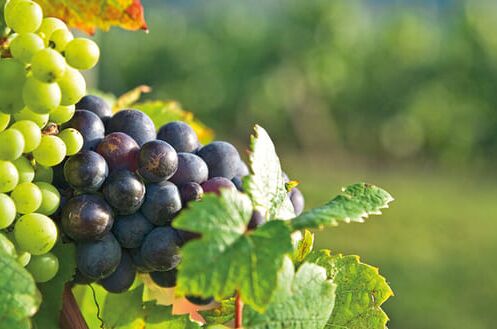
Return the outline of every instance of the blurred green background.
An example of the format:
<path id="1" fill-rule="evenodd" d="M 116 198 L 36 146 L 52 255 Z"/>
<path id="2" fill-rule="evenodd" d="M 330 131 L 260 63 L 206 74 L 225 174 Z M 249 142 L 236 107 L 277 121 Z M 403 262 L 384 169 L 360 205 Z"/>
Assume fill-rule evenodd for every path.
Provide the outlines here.
<path id="1" fill-rule="evenodd" d="M 98 87 L 104 91 L 120 94 L 139 84 L 148 84 L 155 90 L 148 98 L 176 99 L 217 131 L 217 137 L 245 145 L 252 125 L 257 122 L 269 130 L 275 141 L 288 172 L 300 181 L 309 206 L 318 205 L 338 193 L 341 186 L 358 181 L 366 181 L 386 187 L 397 199 L 383 217 L 373 217 L 365 224 L 344 225 L 318 233 L 318 245 L 338 252 L 358 254 L 367 262 L 380 267 L 397 295 L 384 305 L 391 318 L 390 328 L 493 328 L 497 320 L 497 275 L 497 176 L 494 169 L 497 156 L 497 3 L 489 1 L 431 1 L 229 0 L 192 1 L 144 0 L 150 34 L 115 30 L 97 35 L 102 49 L 102 58 L 96 79 Z"/>

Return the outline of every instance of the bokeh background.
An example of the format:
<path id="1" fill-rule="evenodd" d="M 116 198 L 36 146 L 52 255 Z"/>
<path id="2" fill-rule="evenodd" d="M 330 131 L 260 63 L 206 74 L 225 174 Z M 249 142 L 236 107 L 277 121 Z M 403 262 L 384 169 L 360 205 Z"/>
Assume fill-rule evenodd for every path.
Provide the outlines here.
<path id="1" fill-rule="evenodd" d="M 497 3 L 490 1 L 439 1 L 217 0 L 201 1 L 143 0 L 151 33 L 129 32 L 116 29 L 96 36 L 102 48 L 102 60 L 94 80 L 99 89 L 119 95 L 139 84 L 149 84 L 154 91 L 148 98 L 177 100 L 215 130 L 219 139 L 227 139 L 246 146 L 252 124 L 258 123 L 267 128 L 275 140 L 286 170 L 292 178 L 300 180 L 309 207 L 321 204 L 339 192 L 340 187 L 358 181 L 374 182 L 390 191 L 397 199 L 383 217 L 373 217 L 365 224 L 351 224 L 317 233 L 317 244 L 341 253 L 362 255 L 363 260 L 379 267 L 397 294 L 383 306 L 391 317 L 390 328 L 466 328 L 495 328 L 497 301 L 497 108 Z"/>

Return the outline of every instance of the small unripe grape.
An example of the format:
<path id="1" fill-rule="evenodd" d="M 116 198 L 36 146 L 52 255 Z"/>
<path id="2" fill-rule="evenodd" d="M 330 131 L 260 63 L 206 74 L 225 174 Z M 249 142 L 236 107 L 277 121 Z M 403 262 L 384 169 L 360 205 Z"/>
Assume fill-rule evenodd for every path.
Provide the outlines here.
<path id="1" fill-rule="evenodd" d="M 77 153 L 82 149 L 84 141 L 83 136 L 76 129 L 72 128 L 69 128 L 62 130 L 58 135 L 59 138 L 62 139 L 66 146 L 67 152 L 68 157 Z"/>
<path id="2" fill-rule="evenodd" d="M 32 61 L 31 69 L 34 77 L 42 82 L 51 83 L 56 81 L 63 77 L 66 68 L 66 64 L 64 58 L 61 54 L 54 50 L 49 48 L 47 48 L 38 52 L 33 56 Z"/>
<path id="3" fill-rule="evenodd" d="M 40 26 L 42 21 L 43 15 L 41 7 L 36 3 L 32 1 L 28 0 L 12 0 L 6 4 L 4 12 L 5 21 L 9 27 L 18 33 L 26 33 L 35 32 Z"/>
<path id="4" fill-rule="evenodd" d="M 0 133 L 0 160 L 6 160 L 11 161 L 15 160 L 21 156 L 25 146 L 24 138 L 21 132 L 15 129 L 9 128 Z"/>
<path id="5" fill-rule="evenodd" d="M 17 170 L 15 166 L 12 162 L 6 161 L 0 161 L 0 192 L 9 192 L 13 190 L 17 186 L 19 179 L 19 175 Z"/>
<path id="6" fill-rule="evenodd" d="M 61 92 L 61 100 L 60 104 L 65 106 L 72 105 L 78 102 L 86 93 L 86 83 L 84 78 L 81 73 L 77 70 L 70 67 L 67 67 L 64 75 L 58 82 Z"/>
<path id="7" fill-rule="evenodd" d="M 25 34 L 20 34 L 11 41 L 10 46 L 10 50 L 12 57 L 24 63 L 30 63 L 34 55 L 34 54 L 38 52 L 44 48 L 44 42 L 39 36 L 34 33 L 27 33 Z"/>
<path id="8" fill-rule="evenodd" d="M 19 179 L 18 183 L 31 182 L 33 181 L 35 174 L 34 168 L 33 167 L 31 163 L 26 157 L 22 156 L 21 157 L 14 161 L 13 162 L 14 166 L 15 165 L 19 175 Z"/>
<path id="9" fill-rule="evenodd" d="M 2 193 L 0 193 L 0 229 L 2 229 L 6 228 L 12 224 L 13 223 L 16 216 L 16 209 L 14 201 L 7 195 Z"/>
<path id="10" fill-rule="evenodd" d="M 28 182 L 18 184 L 11 194 L 11 197 L 14 202 L 16 206 L 17 212 L 22 214 L 26 214 L 35 212 L 40 206 L 42 201 L 42 194 L 40 189 L 35 184 Z"/>
<path id="11" fill-rule="evenodd" d="M 70 120 L 73 116 L 75 112 L 75 105 L 72 105 L 66 106 L 61 105 L 51 112 L 50 113 L 49 117 L 51 122 L 53 122 L 57 124 L 61 124 L 66 122 Z"/>
<path id="12" fill-rule="evenodd" d="M 37 32 L 44 40 L 45 44 L 47 47 L 49 43 L 49 39 L 53 32 L 60 29 L 67 29 L 67 25 L 61 20 L 57 18 L 53 17 L 48 17 L 43 19 L 40 27 Z"/>
<path id="13" fill-rule="evenodd" d="M 65 29 L 58 29 L 52 33 L 49 39 L 49 46 L 59 52 L 63 52 L 64 51 L 66 46 L 70 41 L 74 39 L 73 35 L 69 30 Z"/>
<path id="14" fill-rule="evenodd" d="M 28 252 L 34 255 L 41 255 L 50 251 L 53 247 L 57 239 L 57 228 L 54 222 L 48 217 L 44 215 L 36 213 L 21 216 L 16 223 L 14 229 L 14 234 L 16 242 L 20 249 Z"/>
<path id="15" fill-rule="evenodd" d="M 10 122 L 10 117 L 12 117 L 8 114 L 2 113 L 0 111 L 0 132 L 6 129 Z"/>
<path id="16" fill-rule="evenodd" d="M 77 69 L 81 70 L 85 70 L 90 69 L 95 66 L 98 61 L 100 54 L 99 48 L 97 44 L 91 40 L 84 38 L 75 38 L 67 44 L 64 52 L 68 64 Z"/>
<path id="17" fill-rule="evenodd" d="M 33 151 L 32 153 L 36 162 L 44 166 L 51 167 L 55 166 L 63 161 L 66 155 L 66 147 L 64 142 L 58 137 L 49 135 L 43 136 L 40 144 L 38 148 Z"/>
<path id="18" fill-rule="evenodd" d="M 61 91 L 57 83 L 45 83 L 38 80 L 33 77 L 27 78 L 23 88 L 23 95 L 24 103 L 28 106 L 31 111 L 41 114 L 46 114 L 57 108 L 60 104 L 61 98 Z"/>
<path id="19" fill-rule="evenodd" d="M 42 194 L 42 201 L 40 207 L 36 211 L 41 214 L 49 216 L 56 212 L 59 207 L 60 203 L 60 194 L 56 187 L 48 183 L 44 182 L 36 182 L 36 184 L 40 190 Z"/>
<path id="20" fill-rule="evenodd" d="M 41 128 L 45 127 L 48 122 L 49 118 L 49 114 L 42 114 L 36 113 L 32 111 L 27 107 L 24 107 L 20 112 L 13 114 L 13 116 L 16 121 L 27 120 L 33 121 L 37 126 Z"/>
<path id="21" fill-rule="evenodd" d="M 15 122 L 11 127 L 11 128 L 18 130 L 23 136 L 25 141 L 24 146 L 23 153 L 27 153 L 31 152 L 38 147 L 41 141 L 41 130 L 35 122 L 27 120 L 23 120 Z"/>
<path id="22" fill-rule="evenodd" d="M 32 256 L 31 259 L 25 268 L 33 275 L 35 282 L 40 283 L 49 281 L 54 278 L 57 273 L 59 269 L 59 263 L 57 257 L 51 253 L 46 254 L 37 256 Z"/>

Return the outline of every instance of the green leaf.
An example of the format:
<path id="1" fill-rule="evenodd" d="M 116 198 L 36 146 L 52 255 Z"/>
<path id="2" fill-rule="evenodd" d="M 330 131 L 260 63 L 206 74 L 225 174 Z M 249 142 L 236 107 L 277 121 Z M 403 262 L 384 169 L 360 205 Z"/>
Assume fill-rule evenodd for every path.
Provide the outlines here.
<path id="1" fill-rule="evenodd" d="M 325 226 L 336 226 L 340 222 L 350 223 L 351 222 L 363 222 L 370 215 L 381 214 L 381 209 L 387 208 L 389 203 L 393 200 L 392 196 L 384 190 L 376 186 L 364 183 L 359 183 L 346 187 L 341 194 L 323 206 L 309 210 L 294 218 L 291 222 L 294 229 L 298 230 L 306 228 L 321 228 Z"/>
<path id="2" fill-rule="evenodd" d="M 166 306 L 158 305 L 152 302 L 148 302 L 144 304 L 144 309 L 145 329 L 162 329 L 166 328 L 171 329 L 200 329 L 201 327 L 199 324 L 191 320 L 189 315 L 172 315 L 172 306 Z"/>
<path id="3" fill-rule="evenodd" d="M 222 300 L 219 306 L 215 308 L 210 310 L 202 311 L 200 313 L 206 322 L 206 324 L 212 325 L 215 324 L 224 324 L 234 319 L 235 305 L 234 307 L 235 299 L 233 298 Z"/>
<path id="4" fill-rule="evenodd" d="M 294 251 L 293 257 L 293 261 L 296 263 L 300 263 L 304 261 L 304 260 L 307 256 L 312 250 L 314 243 L 314 234 L 307 230 L 305 230 L 304 233 L 303 237 L 299 240 L 296 248 Z"/>
<path id="5" fill-rule="evenodd" d="M 331 255 L 330 250 L 319 250 L 311 253 L 306 260 L 308 262 L 318 264 L 326 269 L 328 278 L 332 280 L 337 285 L 336 296 L 336 303 L 332 314 L 325 328 L 332 329 L 354 329 L 358 328 L 377 329 L 384 329 L 388 320 L 388 316 L 380 307 L 393 293 L 386 281 L 379 273 L 377 268 L 368 265 L 361 262 L 358 256 Z"/>
<path id="6" fill-rule="evenodd" d="M 33 320 L 34 328 L 38 328 L 42 329 L 47 328 L 57 328 L 59 321 L 59 312 L 62 308 L 62 296 L 65 284 L 72 279 L 76 268 L 75 259 L 75 251 L 74 244 L 63 244 L 59 242 L 53 249 L 52 253 L 56 255 L 59 261 L 59 270 L 56 276 L 48 282 L 38 284 L 38 287 L 42 295 L 43 302 Z"/>
<path id="7" fill-rule="evenodd" d="M 213 140 L 214 136 L 214 132 L 201 122 L 194 117 L 193 113 L 184 110 L 178 102 L 174 101 L 149 101 L 145 102 L 132 104 L 132 107 L 146 113 L 153 121 L 157 129 L 168 122 L 175 121 L 183 121 L 189 124 L 194 129 L 198 136 L 201 143 L 206 144 Z"/>
<path id="8" fill-rule="evenodd" d="M 280 161 L 276 153 L 274 145 L 266 130 L 257 125 L 254 128 L 254 133 L 251 137 L 250 153 L 249 157 L 250 175 L 245 178 L 244 183 L 244 189 L 251 199 L 255 208 L 266 214 L 268 218 L 288 219 L 295 216 L 288 196 Z"/>
<path id="9" fill-rule="evenodd" d="M 188 294 L 206 297 L 213 296 L 219 301 L 232 296 L 235 291 L 239 291 L 244 303 L 250 305 L 259 311 L 263 311 L 269 302 L 276 285 L 277 274 L 281 267 L 284 255 L 292 251 L 290 228 L 282 221 L 271 221 L 251 232 L 246 231 L 247 225 L 251 217 L 252 207 L 250 200 L 247 196 L 236 191 L 224 190 L 220 196 L 207 194 L 201 201 L 191 204 L 190 208 L 180 213 L 173 223 L 174 227 L 188 231 L 200 233 L 202 238 L 187 243 L 182 249 L 182 261 L 179 265 L 177 288 L 178 294 Z"/>
<path id="10" fill-rule="evenodd" d="M 276 291 L 266 312 L 262 314 L 245 307 L 244 316 L 244 329 L 319 329 L 323 328 L 332 314 L 335 298 L 335 292 L 336 286 L 327 277 L 325 269 L 314 264 L 306 263 L 300 267 L 296 273 L 293 264 L 289 258 L 285 258 L 284 269 L 279 276 L 278 285 L 278 290 Z"/>
<path id="11" fill-rule="evenodd" d="M 14 328 L 13 324 L 23 324 L 27 323 L 26 318 L 33 316 L 36 312 L 41 302 L 41 297 L 32 276 L 12 257 L 0 251 L 0 318 L 3 324 L 8 325 L 8 328 Z"/>

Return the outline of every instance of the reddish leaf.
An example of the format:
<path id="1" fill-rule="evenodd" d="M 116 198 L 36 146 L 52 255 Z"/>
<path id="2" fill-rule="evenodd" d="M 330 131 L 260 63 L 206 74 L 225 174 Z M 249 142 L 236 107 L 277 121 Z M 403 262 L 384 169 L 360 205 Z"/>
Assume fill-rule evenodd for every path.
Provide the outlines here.
<path id="1" fill-rule="evenodd" d="M 139 30 L 137 29 L 147 30 L 147 25 L 144 18 L 144 11 L 140 0 L 36 0 L 43 8 L 45 16 L 57 17 L 65 21 L 71 27 L 80 29 L 90 34 L 95 33 L 96 29 L 109 30 L 110 27 L 117 26 L 130 30 Z"/>

